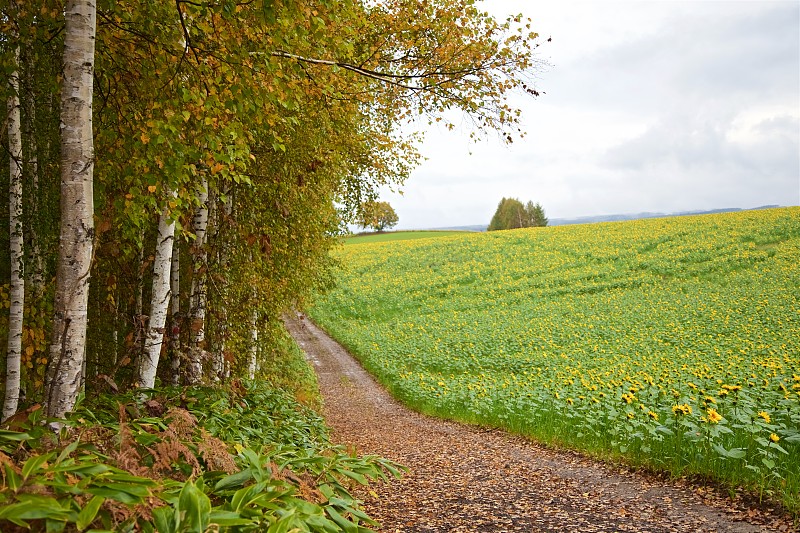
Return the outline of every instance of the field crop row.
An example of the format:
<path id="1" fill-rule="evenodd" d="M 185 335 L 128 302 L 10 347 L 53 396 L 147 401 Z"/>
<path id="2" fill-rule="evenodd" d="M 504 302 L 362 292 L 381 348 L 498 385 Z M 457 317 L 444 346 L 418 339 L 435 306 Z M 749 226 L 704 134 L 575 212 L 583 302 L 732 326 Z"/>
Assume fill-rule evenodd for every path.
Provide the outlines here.
<path id="1" fill-rule="evenodd" d="M 683 474 L 695 473 L 774 494 L 797 512 L 800 469 L 800 207 L 728 214 L 522 230 L 345 247 L 337 253 L 345 268 L 338 278 L 338 287 L 319 301 L 311 316 L 351 350 L 399 398 L 421 411 L 477 423 L 498 425 L 545 440 L 595 452 L 626 456 L 629 461 Z"/>

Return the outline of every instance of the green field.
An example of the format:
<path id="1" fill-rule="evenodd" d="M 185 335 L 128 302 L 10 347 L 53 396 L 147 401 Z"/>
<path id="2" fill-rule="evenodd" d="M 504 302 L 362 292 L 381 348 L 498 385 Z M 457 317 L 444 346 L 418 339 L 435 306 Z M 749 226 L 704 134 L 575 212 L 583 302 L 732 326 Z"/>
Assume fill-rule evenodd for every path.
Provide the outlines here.
<path id="1" fill-rule="evenodd" d="M 445 237 L 473 232 L 467 232 L 451 230 L 435 230 L 433 231 L 406 231 L 388 232 L 356 235 L 344 238 L 344 244 L 347 245 L 373 243 L 382 242 L 412 240 L 435 238 Z"/>
<path id="2" fill-rule="evenodd" d="M 311 316 L 346 346 L 398 397 L 421 411 L 476 423 L 501 426 L 543 440 L 683 475 L 698 474 L 777 497 L 797 513 L 800 468 L 800 207 L 725 214 L 519 230 L 341 247 L 337 256 L 346 269 L 339 274 L 338 286 L 311 310 Z"/>

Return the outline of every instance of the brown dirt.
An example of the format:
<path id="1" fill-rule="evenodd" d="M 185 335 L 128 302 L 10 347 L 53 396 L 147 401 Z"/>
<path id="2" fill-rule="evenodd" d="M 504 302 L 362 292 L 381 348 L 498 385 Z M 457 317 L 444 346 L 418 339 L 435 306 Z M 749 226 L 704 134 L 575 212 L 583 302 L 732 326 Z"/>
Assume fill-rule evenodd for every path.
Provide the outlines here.
<path id="1" fill-rule="evenodd" d="M 337 343 L 307 319 L 287 319 L 287 327 L 315 367 L 325 405 L 323 412 L 336 442 L 352 446 L 359 454 L 376 454 L 401 463 L 411 469 L 401 480 L 373 485 L 359 493 L 367 513 L 381 522 L 383 532 L 631 532 L 732 532 L 739 533 L 796 531 L 790 520 L 768 510 L 749 506 L 741 499 L 733 501 L 714 490 L 679 481 L 664 480 L 620 467 L 610 466 L 569 451 L 556 451 L 498 430 L 465 425 L 424 416 L 400 405 Z"/>

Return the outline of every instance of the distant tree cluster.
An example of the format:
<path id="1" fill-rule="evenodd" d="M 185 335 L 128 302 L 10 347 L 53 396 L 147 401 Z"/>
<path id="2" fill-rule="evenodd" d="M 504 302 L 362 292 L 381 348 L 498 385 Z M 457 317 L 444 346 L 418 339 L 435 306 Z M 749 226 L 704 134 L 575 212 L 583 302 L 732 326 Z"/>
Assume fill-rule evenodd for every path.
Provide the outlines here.
<path id="1" fill-rule="evenodd" d="M 399 218 L 392 206 L 387 202 L 370 201 L 362 204 L 358 224 L 363 228 L 372 228 L 379 232 L 393 227 L 398 223 Z"/>
<path id="2" fill-rule="evenodd" d="M 488 231 L 512 229 L 531 227 L 543 227 L 547 226 L 548 222 L 544 209 L 538 202 L 535 205 L 531 200 L 523 205 L 521 201 L 515 198 L 503 198 L 500 202 L 496 211 L 488 227 Z"/>

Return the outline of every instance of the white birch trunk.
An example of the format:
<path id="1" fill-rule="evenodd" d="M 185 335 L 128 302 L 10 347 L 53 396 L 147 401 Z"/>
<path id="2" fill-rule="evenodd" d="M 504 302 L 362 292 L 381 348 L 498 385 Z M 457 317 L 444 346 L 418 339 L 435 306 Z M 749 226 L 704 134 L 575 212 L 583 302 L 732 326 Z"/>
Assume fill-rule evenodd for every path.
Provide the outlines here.
<path id="1" fill-rule="evenodd" d="M 3 421 L 15 413 L 18 407 L 20 388 L 24 303 L 23 252 L 22 205 L 22 152 L 21 121 L 18 72 L 12 72 L 11 77 L 11 95 L 8 100 L 8 119 L 7 123 L 10 167 L 9 190 L 10 270 L 10 298 L 6 368 L 5 395 L 2 416 Z M 18 48 L 15 53 L 18 63 L 19 53 Z"/>
<path id="2" fill-rule="evenodd" d="M 94 231 L 93 216 L 93 176 L 94 158 L 92 116 L 92 102 L 96 16 L 96 6 L 94 0 L 67 0 L 64 11 L 65 17 L 63 74 L 61 97 L 61 220 L 53 329 L 45 388 L 45 412 L 48 417 L 62 417 L 73 408 L 78 396 L 85 349 L 90 269 L 92 264 Z"/>
<path id="3" fill-rule="evenodd" d="M 171 384 L 176 386 L 180 384 L 181 349 L 180 340 L 180 324 L 179 320 L 180 306 L 180 248 L 174 242 L 171 264 L 170 287 L 171 285 L 171 302 L 170 311 L 171 317 L 170 346 L 172 354 L 170 378 Z"/>
<path id="4" fill-rule="evenodd" d="M 190 297 L 190 309 L 189 322 L 191 331 L 188 357 L 187 380 L 190 385 L 201 383 L 202 375 L 202 365 L 205 353 L 204 347 L 205 340 L 206 285 L 205 280 L 206 260 L 207 254 L 205 245 L 208 222 L 208 179 L 203 178 L 199 193 L 200 205 L 197 209 L 193 218 L 193 229 L 196 237 L 193 248 L 192 261 L 192 279 Z"/>
<path id="5" fill-rule="evenodd" d="M 258 314 L 254 305 L 251 312 L 250 327 L 251 329 L 249 353 L 248 354 L 248 378 L 251 380 L 255 379 L 255 375 L 257 370 L 258 335 L 257 319 Z"/>
<path id="6" fill-rule="evenodd" d="M 169 209 L 165 209 L 159 218 L 158 235 L 154 260 L 151 302 L 149 321 L 144 343 L 144 348 L 139 360 L 136 379 L 136 383 L 139 388 L 153 388 L 155 384 L 155 379 L 161 351 L 165 336 L 165 327 L 170 301 L 170 279 L 175 227 L 175 221 L 170 219 Z"/>

